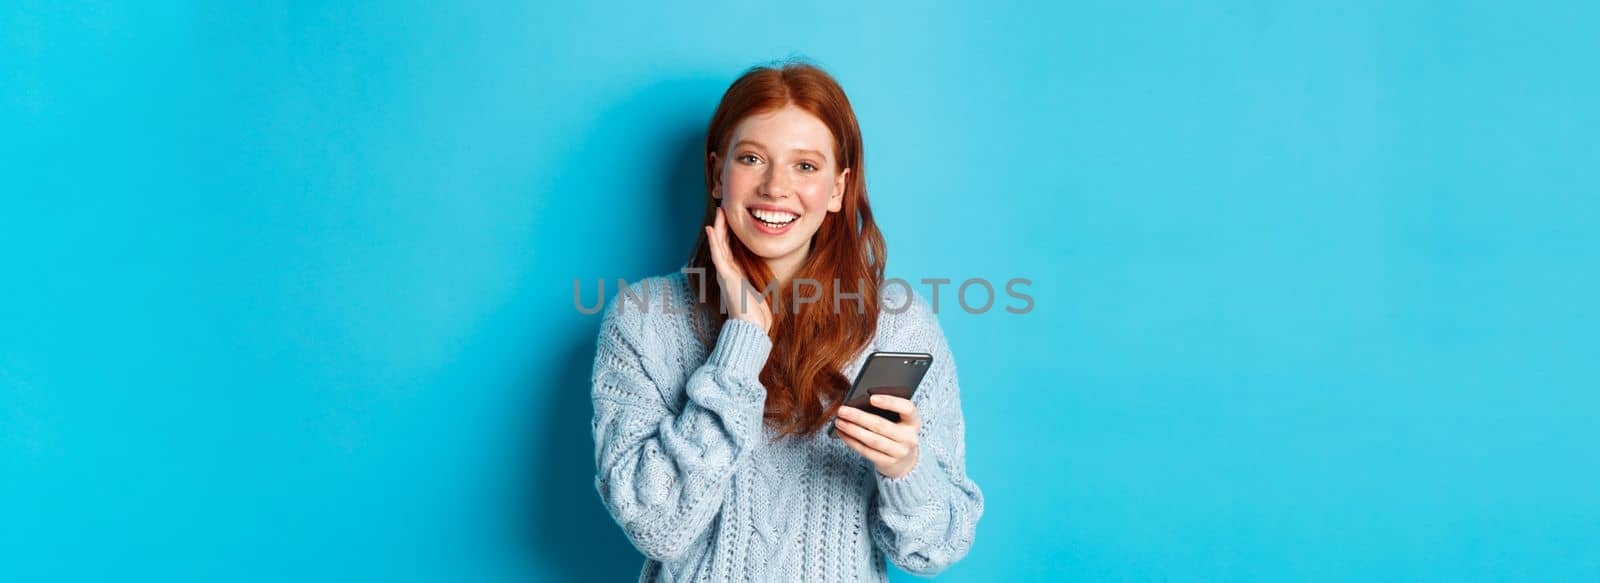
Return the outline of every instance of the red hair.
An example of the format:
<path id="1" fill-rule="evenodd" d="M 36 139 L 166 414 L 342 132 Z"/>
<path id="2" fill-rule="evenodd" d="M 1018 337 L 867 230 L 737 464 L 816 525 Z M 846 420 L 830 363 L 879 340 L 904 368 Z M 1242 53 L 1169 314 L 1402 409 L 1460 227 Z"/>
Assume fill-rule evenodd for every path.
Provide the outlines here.
<path id="1" fill-rule="evenodd" d="M 774 346 L 759 378 L 766 390 L 765 420 L 778 428 L 780 436 L 813 434 L 827 424 L 850 385 L 841 370 L 869 343 L 876 332 L 887 245 L 872 217 L 867 196 L 861 134 L 857 120 L 843 90 L 832 76 L 814 65 L 791 62 L 780 67 L 756 66 L 743 73 L 727 90 L 711 119 L 706 140 L 706 192 L 703 225 L 711 225 L 720 202 L 712 196 L 733 130 L 746 118 L 793 105 L 816 116 L 832 131 L 839 171 L 849 167 L 840 211 L 828 214 L 810 242 L 810 252 L 793 280 L 812 279 L 822 286 L 820 301 L 789 309 L 790 290 L 777 289 L 769 298 L 774 320 L 770 333 Z M 704 277 L 691 277 L 699 303 L 697 308 L 712 324 L 712 330 L 720 330 L 727 317 L 719 308 L 722 295 L 703 228 L 694 246 L 688 267 L 703 269 Z M 764 261 L 733 236 L 732 254 L 756 290 L 765 290 L 773 276 Z M 706 330 L 699 335 L 708 346 L 713 342 Z M 843 295 L 835 311 L 836 291 Z M 717 165 L 709 161 L 711 153 L 717 154 Z"/>

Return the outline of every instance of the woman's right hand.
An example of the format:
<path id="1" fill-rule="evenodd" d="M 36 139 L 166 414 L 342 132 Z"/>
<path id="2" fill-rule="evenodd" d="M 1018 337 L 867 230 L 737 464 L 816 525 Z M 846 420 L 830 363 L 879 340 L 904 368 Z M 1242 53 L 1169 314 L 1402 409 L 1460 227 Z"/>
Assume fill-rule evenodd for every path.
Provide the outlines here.
<path id="1" fill-rule="evenodd" d="M 730 234 L 723 209 L 718 207 L 713 226 L 704 227 L 708 237 L 712 258 L 716 271 L 724 302 L 731 317 L 756 324 L 766 331 L 771 331 L 773 319 L 772 313 L 763 296 L 746 278 L 744 273 L 732 256 L 730 249 Z"/>

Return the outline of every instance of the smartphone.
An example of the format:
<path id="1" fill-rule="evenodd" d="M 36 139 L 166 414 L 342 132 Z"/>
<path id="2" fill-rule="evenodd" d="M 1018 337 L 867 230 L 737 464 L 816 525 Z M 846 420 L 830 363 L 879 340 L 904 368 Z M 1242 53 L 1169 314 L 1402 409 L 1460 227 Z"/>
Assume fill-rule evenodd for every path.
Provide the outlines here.
<path id="1" fill-rule="evenodd" d="M 870 405 L 870 396 L 878 394 L 888 394 L 910 399 L 933 362 L 931 355 L 926 353 L 874 352 L 869 355 L 842 404 L 872 413 L 896 423 L 901 420 L 898 413 Z M 831 437 L 837 437 L 837 426 L 830 423 L 828 433 Z"/>

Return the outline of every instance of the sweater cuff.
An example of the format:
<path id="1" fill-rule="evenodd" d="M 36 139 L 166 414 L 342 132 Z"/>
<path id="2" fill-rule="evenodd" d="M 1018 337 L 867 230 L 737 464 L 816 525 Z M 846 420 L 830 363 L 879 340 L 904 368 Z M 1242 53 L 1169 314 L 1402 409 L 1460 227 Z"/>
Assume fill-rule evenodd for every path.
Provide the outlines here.
<path id="1" fill-rule="evenodd" d="M 708 359 L 708 363 L 722 369 L 735 376 L 758 378 L 767 360 L 773 344 L 767 333 L 761 329 L 759 325 L 743 320 L 730 318 L 724 324 L 716 345 Z"/>
<path id="2" fill-rule="evenodd" d="M 917 452 L 918 459 L 911 471 L 904 475 L 896 478 L 889 478 L 880 473 L 876 473 L 878 487 L 882 501 L 888 510 L 904 515 L 913 514 L 919 509 L 937 501 L 943 476 L 935 460 L 928 459 L 929 454 L 925 449 Z"/>

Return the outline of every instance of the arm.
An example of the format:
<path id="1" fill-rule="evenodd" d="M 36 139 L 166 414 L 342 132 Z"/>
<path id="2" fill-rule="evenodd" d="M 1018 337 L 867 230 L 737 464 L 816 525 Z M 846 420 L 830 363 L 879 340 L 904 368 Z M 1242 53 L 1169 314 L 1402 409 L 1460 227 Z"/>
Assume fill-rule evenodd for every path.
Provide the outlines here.
<path id="1" fill-rule="evenodd" d="M 870 531 L 874 540 L 897 566 L 915 575 L 932 577 L 965 556 L 974 541 L 976 525 L 983 512 L 983 494 L 965 472 L 964 421 L 960 406 L 960 393 L 953 359 L 943 336 L 931 314 L 926 315 L 931 323 L 933 366 L 914 397 L 922 423 L 918 436 L 918 459 L 911 471 L 895 479 L 877 473 L 878 500 L 871 506 Z"/>
<path id="2" fill-rule="evenodd" d="M 603 502 L 636 547 L 649 558 L 666 562 L 681 558 L 707 529 L 723 503 L 732 478 L 761 440 L 765 390 L 757 379 L 772 345 L 766 333 L 753 323 L 728 319 L 708 360 L 688 379 L 683 411 L 670 412 L 654 380 L 644 371 L 644 359 L 672 357 L 638 344 L 643 320 L 636 307 L 616 302 L 606 314 L 598 342 L 592 389 L 594 412 L 592 428 L 596 446 L 596 485 Z"/>

